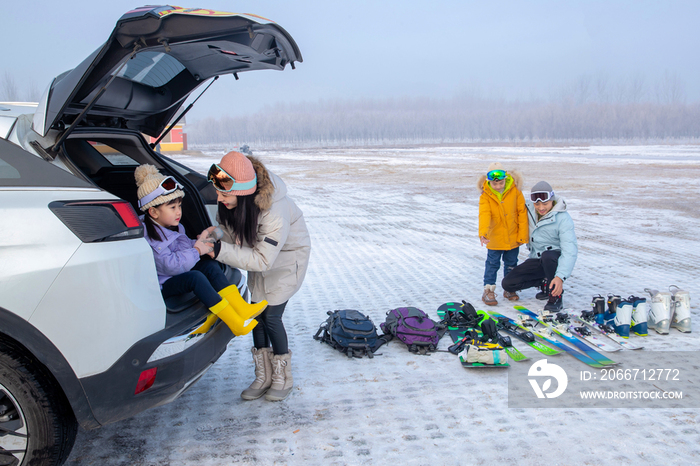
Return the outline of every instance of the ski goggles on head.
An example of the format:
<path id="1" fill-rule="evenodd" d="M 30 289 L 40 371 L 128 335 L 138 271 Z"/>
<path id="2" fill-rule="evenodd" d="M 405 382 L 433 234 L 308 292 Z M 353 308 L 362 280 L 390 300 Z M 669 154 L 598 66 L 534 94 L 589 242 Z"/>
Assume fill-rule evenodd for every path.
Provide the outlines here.
<path id="1" fill-rule="evenodd" d="M 487 173 L 487 179 L 490 181 L 502 180 L 506 178 L 506 171 L 502 170 L 492 170 Z"/>
<path id="2" fill-rule="evenodd" d="M 148 204 L 160 196 L 170 194 L 179 189 L 183 189 L 183 185 L 177 182 L 172 176 L 168 176 L 162 180 L 156 189 L 139 200 L 138 203 L 139 208 L 142 208 L 143 206 Z"/>
<path id="3" fill-rule="evenodd" d="M 227 193 L 235 191 L 246 191 L 256 186 L 257 182 L 257 175 L 252 180 L 247 182 L 241 183 L 236 182 L 235 179 L 224 170 L 216 164 L 213 164 L 210 168 L 207 177 L 208 181 L 212 183 L 215 189 L 220 192 Z"/>
<path id="4" fill-rule="evenodd" d="M 533 203 L 542 202 L 546 202 L 552 199 L 554 195 L 554 192 L 532 192 L 530 195 L 531 200 Z"/>

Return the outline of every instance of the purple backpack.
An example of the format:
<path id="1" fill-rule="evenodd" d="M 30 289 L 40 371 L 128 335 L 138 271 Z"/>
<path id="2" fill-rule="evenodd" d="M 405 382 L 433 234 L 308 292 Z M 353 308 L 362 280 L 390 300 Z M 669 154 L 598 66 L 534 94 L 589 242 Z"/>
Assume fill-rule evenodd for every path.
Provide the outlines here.
<path id="1" fill-rule="evenodd" d="M 426 313 L 419 309 L 414 307 L 403 307 L 388 311 L 385 322 L 380 324 L 381 329 L 385 335 L 389 335 L 397 338 L 407 345 L 409 351 L 424 354 L 428 351 L 436 351 L 439 339 L 442 336 L 440 330 L 434 321 L 428 317 Z"/>

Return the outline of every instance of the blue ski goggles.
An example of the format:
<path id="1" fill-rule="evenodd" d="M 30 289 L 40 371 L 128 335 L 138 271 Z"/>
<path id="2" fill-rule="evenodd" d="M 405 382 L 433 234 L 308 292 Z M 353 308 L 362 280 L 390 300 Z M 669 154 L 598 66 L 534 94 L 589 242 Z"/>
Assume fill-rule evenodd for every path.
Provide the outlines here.
<path id="1" fill-rule="evenodd" d="M 495 181 L 502 180 L 506 178 L 506 171 L 502 170 L 492 170 L 487 173 L 487 179 L 490 181 Z"/>
<path id="2" fill-rule="evenodd" d="M 257 182 L 257 175 L 250 181 L 239 183 L 230 175 L 224 170 L 216 164 L 213 164 L 210 168 L 207 176 L 208 182 L 212 183 L 216 190 L 223 193 L 230 193 L 236 191 L 246 191 L 256 186 Z"/>

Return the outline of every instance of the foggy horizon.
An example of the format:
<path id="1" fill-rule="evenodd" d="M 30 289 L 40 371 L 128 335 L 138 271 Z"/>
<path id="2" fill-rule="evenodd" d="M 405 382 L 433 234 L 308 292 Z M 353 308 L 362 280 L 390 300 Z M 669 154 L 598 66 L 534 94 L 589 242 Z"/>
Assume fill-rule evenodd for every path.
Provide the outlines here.
<path id="1" fill-rule="evenodd" d="M 691 1 L 653 2 L 637 1 L 505 2 L 437 1 L 426 8 L 424 4 L 410 1 L 377 3 L 365 1 L 336 5 L 314 0 L 295 4 L 279 1 L 258 2 L 212 0 L 186 6 L 257 14 L 274 20 L 294 37 L 305 60 L 293 70 L 241 73 L 239 81 L 224 75 L 200 100 L 186 118 L 191 122 L 213 117 L 250 115 L 282 106 L 305 106 L 326 102 L 385 101 L 423 98 L 438 100 L 473 98 L 494 101 L 517 102 L 627 103 L 690 104 L 700 101 L 700 67 L 695 50 L 700 34 L 696 26 L 700 3 Z M 42 0 L 6 5 L 0 34 L 6 46 L 0 71 L 0 100 L 6 99 L 12 83 L 18 100 L 42 94 L 53 77 L 76 66 L 106 40 L 119 17 L 144 2 L 116 0 L 95 8 L 93 2 L 68 0 L 58 4 Z"/>

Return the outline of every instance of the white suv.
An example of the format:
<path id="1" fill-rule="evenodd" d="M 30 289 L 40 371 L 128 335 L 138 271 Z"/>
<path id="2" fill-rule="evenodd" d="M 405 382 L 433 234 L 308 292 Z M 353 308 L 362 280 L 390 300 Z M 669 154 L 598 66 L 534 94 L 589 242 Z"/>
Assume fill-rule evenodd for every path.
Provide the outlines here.
<path id="1" fill-rule="evenodd" d="M 153 258 L 137 216 L 134 168 L 143 163 L 153 164 L 164 174 L 174 176 L 185 188 L 183 224 L 191 238 L 213 223 L 217 197 L 202 175 L 154 151 L 141 134 L 160 136 L 193 90 L 222 74 L 262 69 L 281 69 L 303 59 L 291 36 L 278 25 L 255 16 L 168 7 L 144 7 L 124 14 L 105 44 L 74 69 L 55 78 L 39 105 L 0 104 L 0 464 L 62 464 L 70 452 L 79 426 L 90 429 L 134 415 L 140 411 L 172 401 L 206 372 L 225 350 L 233 334 L 221 322 L 204 334 L 191 333 L 205 320 L 209 310 L 191 294 L 162 300 Z M 249 297 L 245 277 L 240 271 L 222 266 L 245 298 Z"/>

